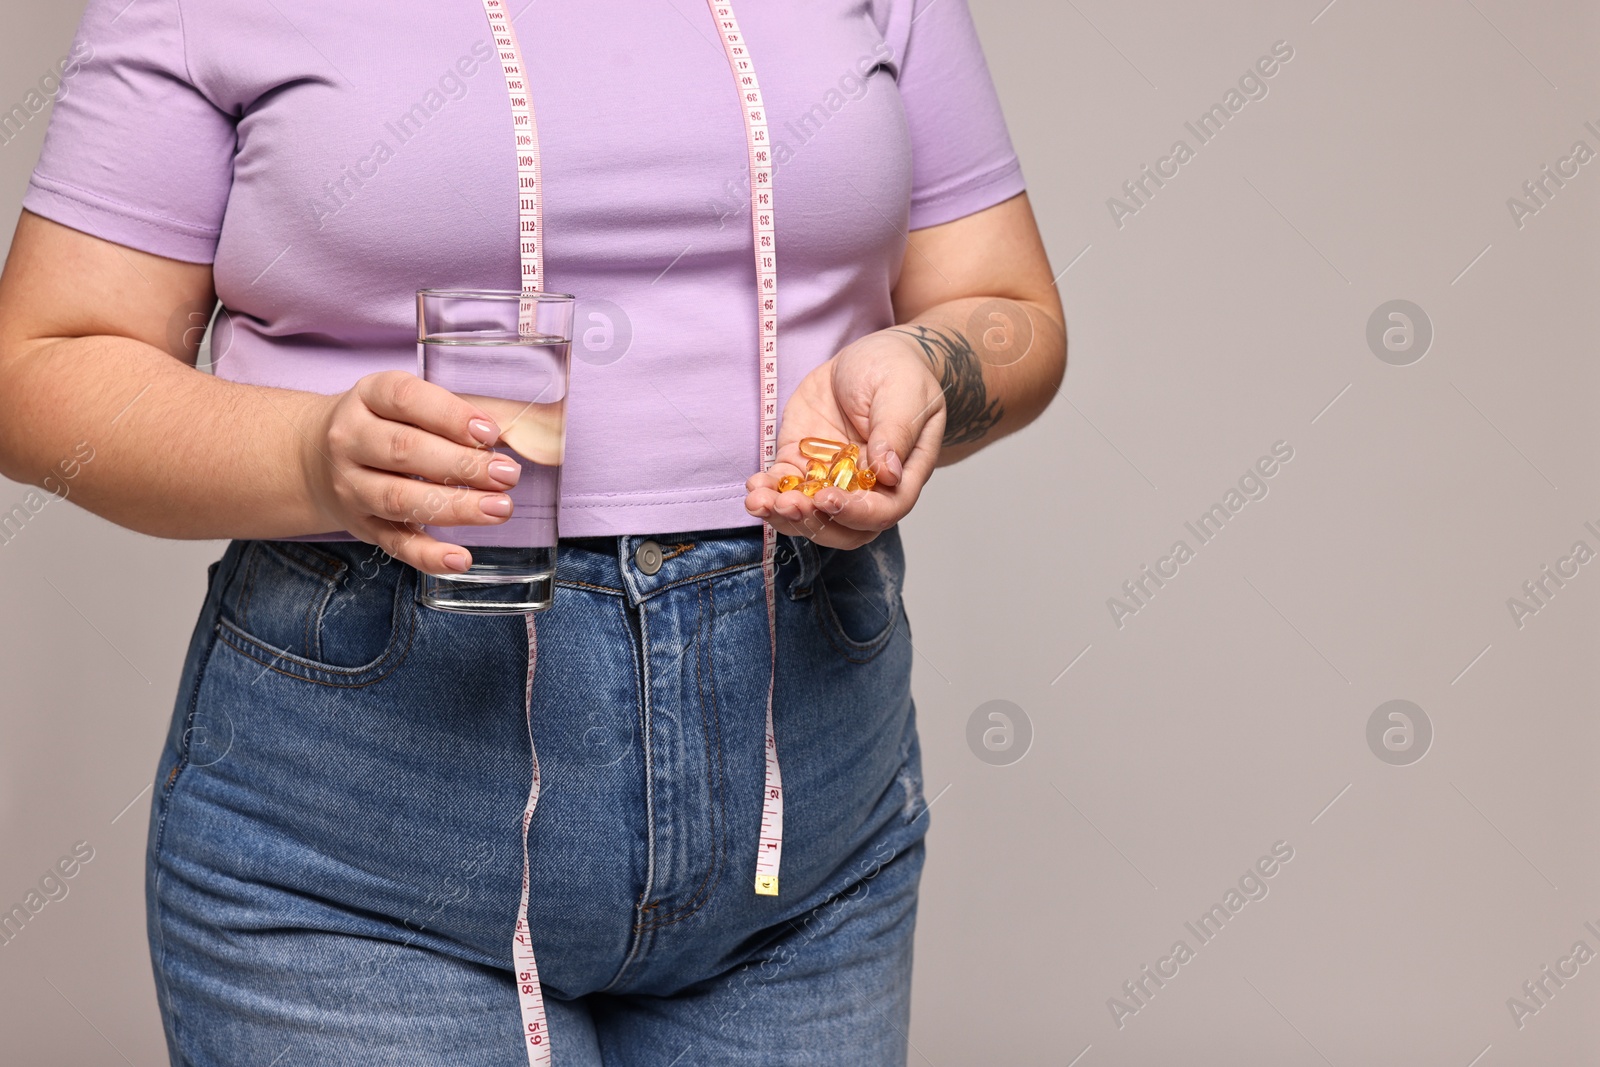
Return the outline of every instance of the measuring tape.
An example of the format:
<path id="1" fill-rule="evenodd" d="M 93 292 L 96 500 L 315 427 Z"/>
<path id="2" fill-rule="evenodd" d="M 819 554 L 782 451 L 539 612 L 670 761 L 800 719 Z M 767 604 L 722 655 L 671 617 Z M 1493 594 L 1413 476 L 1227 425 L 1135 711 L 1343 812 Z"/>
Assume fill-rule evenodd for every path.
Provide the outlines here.
<path id="1" fill-rule="evenodd" d="M 509 92 L 516 146 L 521 291 L 542 291 L 543 267 L 539 146 L 530 93 L 520 47 L 501 0 L 482 0 Z M 535 616 L 528 612 L 526 619 L 528 659 L 525 689 L 525 716 L 532 767 L 530 789 L 521 818 L 523 865 L 519 903 L 512 947 L 513 966 L 525 1046 L 530 1067 L 550 1067 L 551 1057 L 547 1019 L 527 915 L 530 889 L 530 862 L 527 839 L 540 792 L 540 773 L 531 722 L 532 690 L 537 658 Z M 536 300 L 519 300 L 518 329 L 521 337 L 536 333 Z"/>
<path id="2" fill-rule="evenodd" d="M 760 456 L 764 472 L 775 460 L 777 421 L 777 262 L 772 159 L 764 105 L 752 59 L 729 0 L 708 0 L 740 95 L 748 146 L 759 331 L 760 387 Z M 537 132 L 524 60 L 502 0 L 482 0 L 508 87 L 516 139 L 519 206 L 519 251 L 523 292 L 542 291 L 543 270 L 540 162 Z M 522 817 L 523 873 L 512 955 L 529 1067 L 549 1067 L 551 1060 L 548 1026 L 527 915 L 530 886 L 528 834 L 539 796 L 540 774 L 531 725 L 532 690 L 537 654 L 535 615 L 526 614 L 528 662 L 524 705 L 533 767 L 530 790 Z M 763 797 L 754 890 L 759 895 L 777 895 L 782 846 L 783 794 L 773 724 L 773 701 L 776 667 L 776 529 L 763 523 L 762 565 L 768 621 L 771 664 L 765 714 Z M 536 300 L 519 301 L 519 333 L 534 334 Z"/>
<path id="3" fill-rule="evenodd" d="M 526 291 L 543 291 L 542 221 L 539 143 L 528 81 L 519 45 L 502 0 L 483 0 L 509 93 L 516 144 L 521 290 Z M 535 332 L 536 300 L 519 301 L 519 334 L 526 336 Z"/>
<path id="4" fill-rule="evenodd" d="M 757 285 L 760 370 L 760 421 L 762 470 L 770 469 L 775 457 L 777 418 L 777 260 L 771 153 L 764 106 L 753 62 L 729 0 L 709 0 L 744 107 L 751 181 L 751 209 Z M 772 667 L 767 694 L 764 746 L 765 776 L 755 882 L 755 893 L 776 896 L 779 890 L 783 812 L 781 770 L 778 763 L 772 714 L 776 656 L 775 602 L 776 528 L 767 522 L 763 526 L 763 569 Z"/>

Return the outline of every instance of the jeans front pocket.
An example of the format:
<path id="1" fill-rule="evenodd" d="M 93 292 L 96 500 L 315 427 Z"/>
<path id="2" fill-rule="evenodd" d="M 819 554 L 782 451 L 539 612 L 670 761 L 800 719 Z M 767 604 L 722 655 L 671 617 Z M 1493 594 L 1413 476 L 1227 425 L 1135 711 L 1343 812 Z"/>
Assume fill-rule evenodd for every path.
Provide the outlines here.
<path id="1" fill-rule="evenodd" d="M 812 586 L 814 607 L 820 624 L 831 643 L 851 662 L 865 662 L 880 654 L 905 620 L 902 598 L 905 569 L 903 550 L 897 526 L 884 531 L 872 541 L 854 550 L 817 547 L 817 577 Z"/>
<path id="2" fill-rule="evenodd" d="M 271 540 L 246 541 L 240 559 L 219 599 L 218 636 L 235 650 L 280 673 L 331 686 L 365 685 L 389 674 L 403 659 L 416 624 L 416 571 L 387 557 L 381 566 L 370 565 L 381 553 L 368 544 L 333 542 L 324 544 Z"/>

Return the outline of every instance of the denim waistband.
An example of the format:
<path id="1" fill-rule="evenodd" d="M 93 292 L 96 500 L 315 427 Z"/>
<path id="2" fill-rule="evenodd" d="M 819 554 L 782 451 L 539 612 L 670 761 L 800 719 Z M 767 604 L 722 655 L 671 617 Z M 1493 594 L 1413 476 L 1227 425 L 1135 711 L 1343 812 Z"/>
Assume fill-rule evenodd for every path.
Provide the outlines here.
<path id="1" fill-rule="evenodd" d="M 560 539 L 557 554 L 556 583 L 624 596 L 634 605 L 675 586 L 762 565 L 762 525 L 747 526 L 652 534 L 638 534 Z M 775 556 L 781 585 L 791 596 L 804 594 L 816 577 L 823 558 L 810 540 L 779 534 Z M 305 547 L 345 564 L 350 569 L 369 573 L 376 569 L 371 561 L 385 557 L 381 549 L 364 541 L 282 541 L 293 552 L 305 556 Z M 640 562 L 640 547 L 653 541 L 659 551 L 659 568 L 651 575 Z"/>
<path id="2" fill-rule="evenodd" d="M 683 584 L 749 568 L 759 568 L 762 560 L 762 525 L 658 534 L 562 539 L 557 555 L 557 584 L 575 585 L 625 596 L 635 604 L 656 594 Z M 778 568 L 790 568 L 782 576 L 793 594 L 811 582 L 818 568 L 818 552 L 809 540 L 780 534 L 775 555 Z M 659 549 L 659 568 L 651 575 L 640 563 L 640 548 L 652 541 Z"/>

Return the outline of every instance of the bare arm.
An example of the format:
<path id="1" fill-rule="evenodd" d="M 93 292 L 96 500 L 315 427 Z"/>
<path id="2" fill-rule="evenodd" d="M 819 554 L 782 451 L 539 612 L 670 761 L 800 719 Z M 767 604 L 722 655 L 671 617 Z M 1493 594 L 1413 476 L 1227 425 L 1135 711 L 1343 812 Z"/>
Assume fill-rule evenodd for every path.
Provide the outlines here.
<path id="1" fill-rule="evenodd" d="M 893 299 L 898 325 L 891 331 L 905 337 L 933 369 L 945 398 L 946 419 L 938 466 L 951 464 L 1035 420 L 1054 396 L 1065 374 L 1067 341 L 1063 310 L 1028 197 L 1023 193 L 998 205 L 952 222 L 912 232 Z"/>
<path id="2" fill-rule="evenodd" d="M 414 532 L 417 520 L 446 525 L 504 522 L 483 512 L 480 501 L 515 482 L 494 477 L 471 421 L 489 422 L 489 440 L 499 435 L 486 414 L 444 390 L 397 370 L 368 376 L 347 393 L 335 396 L 227 382 L 194 369 L 200 331 L 170 328 L 215 300 L 211 268 L 141 253 L 24 212 L 0 281 L 0 475 L 59 491 L 62 465 L 86 442 L 94 459 L 79 466 L 66 487 L 71 500 L 113 522 L 150 535 L 174 538 L 273 538 L 348 530 L 406 562 L 438 573 L 453 569 L 443 557 L 460 550 Z M 496 492 L 442 491 L 408 474 Z"/>

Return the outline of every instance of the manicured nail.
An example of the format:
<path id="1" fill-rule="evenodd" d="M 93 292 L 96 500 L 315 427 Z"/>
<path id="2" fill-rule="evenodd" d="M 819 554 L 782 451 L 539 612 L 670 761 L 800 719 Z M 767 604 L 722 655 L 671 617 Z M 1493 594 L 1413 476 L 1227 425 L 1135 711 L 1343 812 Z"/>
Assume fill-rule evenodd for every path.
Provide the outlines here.
<path id="1" fill-rule="evenodd" d="M 498 480 L 509 485 L 517 483 L 521 473 L 521 466 L 508 460 L 500 459 L 491 462 L 488 467 L 490 474 Z"/>
<path id="2" fill-rule="evenodd" d="M 500 518 L 508 517 L 512 514 L 513 506 L 510 498 L 502 495 L 491 495 L 481 499 L 480 508 L 486 514 Z"/>
<path id="3" fill-rule="evenodd" d="M 486 445 L 493 444 L 499 437 L 499 429 L 488 421 L 481 419 L 474 419 L 469 422 L 469 433 L 481 443 Z"/>
<path id="4" fill-rule="evenodd" d="M 459 552 L 448 552 L 443 558 L 444 564 L 448 569 L 459 572 L 465 572 L 469 566 L 468 556 Z"/>

